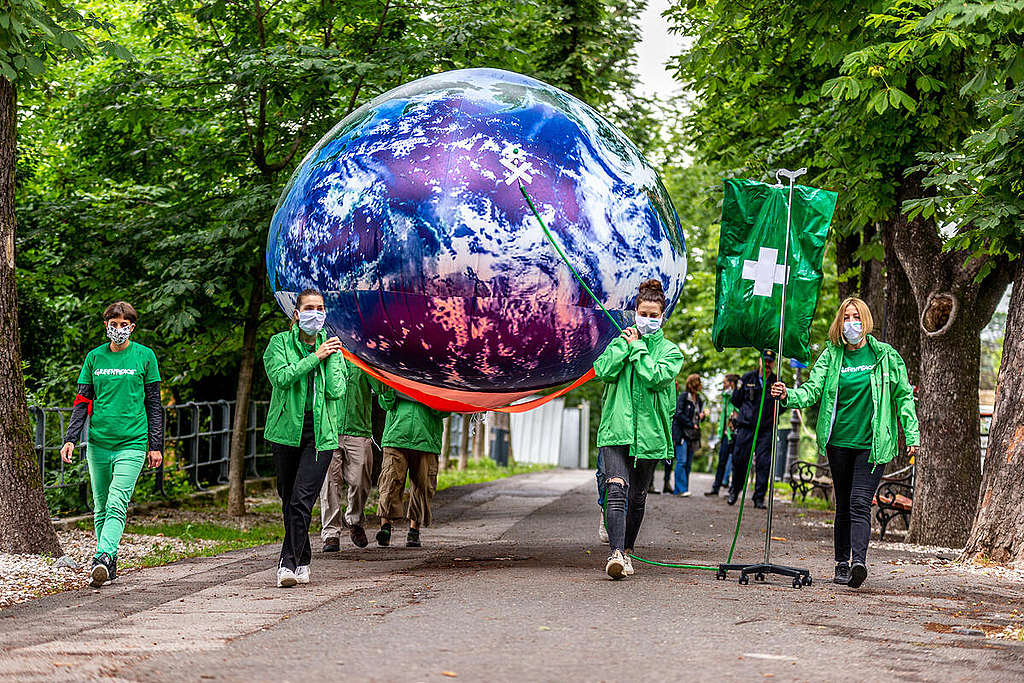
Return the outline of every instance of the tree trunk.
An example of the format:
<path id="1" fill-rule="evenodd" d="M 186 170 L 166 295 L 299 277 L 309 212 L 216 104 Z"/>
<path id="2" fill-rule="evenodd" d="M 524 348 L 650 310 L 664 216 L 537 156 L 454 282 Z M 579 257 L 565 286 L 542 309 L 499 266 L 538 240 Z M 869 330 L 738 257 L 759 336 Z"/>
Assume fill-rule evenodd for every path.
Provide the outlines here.
<path id="1" fill-rule="evenodd" d="M 16 90 L 7 79 L 0 77 L 0 346 L 0 436 L 0 553 L 63 555 L 62 550 L 49 516 L 30 430 L 19 342 L 17 293 L 15 275 L 15 245 L 14 180 L 16 157 Z"/>
<path id="2" fill-rule="evenodd" d="M 980 367 L 980 332 L 990 319 L 1009 279 L 1009 268 L 1002 261 L 979 283 L 978 278 L 983 262 L 963 252 L 943 251 L 943 241 L 935 223 L 918 218 L 909 222 L 901 213 L 893 222 L 892 244 L 908 278 L 920 311 L 921 345 L 918 415 L 922 443 L 916 462 L 914 508 L 907 540 L 912 543 L 959 547 L 966 542 L 975 512 L 981 480 L 978 387 Z M 920 184 L 912 177 L 901 186 L 902 200 L 921 196 Z"/>
<path id="3" fill-rule="evenodd" d="M 461 428 L 460 437 L 460 442 L 458 463 L 457 470 L 465 470 L 468 465 L 469 435 L 469 415 L 465 414 L 460 414 L 460 421 Z"/>
<path id="4" fill-rule="evenodd" d="M 1002 363 L 999 371 L 995 403 L 983 476 L 981 498 L 962 559 L 985 558 L 1002 563 L 1024 563 L 1024 425 L 1019 414 L 1024 403 L 1024 259 L 1018 259 L 1004 339 Z"/>
<path id="5" fill-rule="evenodd" d="M 879 231 L 884 250 L 884 269 L 883 302 L 880 310 L 872 309 L 875 319 L 876 336 L 894 347 L 900 354 L 906 365 L 911 386 L 918 386 L 920 375 L 920 329 L 917 303 L 905 271 L 897 256 L 893 243 L 894 227 L 884 223 Z M 886 470 L 890 473 L 904 469 L 912 463 L 907 451 L 905 435 L 901 427 L 899 431 L 897 454 Z"/>
<path id="6" fill-rule="evenodd" d="M 894 347 L 900 354 L 906 365 L 911 385 L 917 386 L 919 381 L 920 349 L 920 333 L 918 307 L 906 273 L 897 256 L 893 241 L 895 230 L 892 225 L 883 225 L 880 232 L 883 244 L 885 273 L 884 286 L 884 304 L 876 323 L 877 337 Z"/>
<path id="7" fill-rule="evenodd" d="M 451 437 L 451 417 L 447 417 L 443 419 L 443 428 L 441 452 L 439 458 L 439 464 L 441 469 L 447 469 L 448 467 Z"/>
<path id="8" fill-rule="evenodd" d="M 229 474 L 228 513 L 235 516 L 242 516 L 246 515 L 245 492 L 245 456 L 247 441 L 248 420 L 256 352 L 256 343 L 260 322 L 260 310 L 262 306 L 265 274 L 262 258 L 253 264 L 249 279 L 253 284 L 248 303 L 244 327 L 242 353 L 235 396 L 236 400 L 229 459 Z"/>
<path id="9" fill-rule="evenodd" d="M 841 301 L 857 294 L 858 286 L 858 276 L 853 272 L 856 266 L 854 254 L 860 244 L 860 233 L 856 232 L 850 235 L 837 237 L 836 244 L 836 259 L 838 282 L 838 296 Z"/>
<path id="10" fill-rule="evenodd" d="M 860 265 L 861 270 L 858 296 L 866 302 L 873 315 L 879 316 L 879 322 L 884 315 L 885 307 L 885 271 L 883 262 L 870 258 L 861 260 Z M 862 235 L 862 245 L 876 244 L 880 241 L 876 224 L 870 224 L 864 227 Z"/>
<path id="11" fill-rule="evenodd" d="M 487 425 L 486 421 L 481 421 L 476 424 L 476 430 L 474 434 L 473 447 L 473 451 L 472 455 L 474 463 L 478 464 L 481 460 L 486 447 Z"/>

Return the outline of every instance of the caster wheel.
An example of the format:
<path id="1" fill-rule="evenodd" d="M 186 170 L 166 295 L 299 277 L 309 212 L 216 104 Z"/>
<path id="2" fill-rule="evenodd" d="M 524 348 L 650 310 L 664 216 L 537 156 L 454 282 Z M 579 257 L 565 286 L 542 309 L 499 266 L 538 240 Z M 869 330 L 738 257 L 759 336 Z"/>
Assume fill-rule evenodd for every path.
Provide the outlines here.
<path id="1" fill-rule="evenodd" d="M 811 586 L 812 584 L 812 579 L 810 575 L 805 575 L 802 580 L 803 585 L 807 586 Z"/>
<path id="2" fill-rule="evenodd" d="M 793 583 L 793 587 L 796 589 L 801 589 L 803 586 L 803 582 L 799 579 L 801 578 L 794 578 Z"/>
<path id="3" fill-rule="evenodd" d="M 767 579 L 764 573 L 757 573 L 755 577 L 755 580 L 759 582 L 763 582 Z"/>
<path id="4" fill-rule="evenodd" d="M 749 576 L 745 574 L 741 574 L 739 578 L 739 584 L 742 585 L 748 585 L 749 583 Z"/>
<path id="5" fill-rule="evenodd" d="M 716 574 L 716 580 L 725 580 L 726 578 L 726 572 L 719 570 Z"/>

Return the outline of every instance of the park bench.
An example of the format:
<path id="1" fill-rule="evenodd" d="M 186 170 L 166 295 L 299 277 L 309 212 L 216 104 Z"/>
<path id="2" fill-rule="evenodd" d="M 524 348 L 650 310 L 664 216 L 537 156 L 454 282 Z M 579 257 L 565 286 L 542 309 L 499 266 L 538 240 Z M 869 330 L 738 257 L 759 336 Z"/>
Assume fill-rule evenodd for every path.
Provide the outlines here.
<path id="1" fill-rule="evenodd" d="M 889 475 L 884 476 L 872 502 L 877 507 L 875 515 L 880 527 L 879 540 L 884 541 L 888 523 L 897 518 L 901 519 L 905 528 L 909 529 L 910 518 L 912 511 L 914 484 L 914 464 Z"/>
<path id="2" fill-rule="evenodd" d="M 828 464 L 819 464 L 802 461 L 795 461 L 790 468 L 792 495 L 792 499 L 795 504 L 798 493 L 801 497 L 802 502 L 806 502 L 806 496 L 816 490 L 821 492 L 822 497 L 829 501 L 833 487 L 830 470 Z"/>

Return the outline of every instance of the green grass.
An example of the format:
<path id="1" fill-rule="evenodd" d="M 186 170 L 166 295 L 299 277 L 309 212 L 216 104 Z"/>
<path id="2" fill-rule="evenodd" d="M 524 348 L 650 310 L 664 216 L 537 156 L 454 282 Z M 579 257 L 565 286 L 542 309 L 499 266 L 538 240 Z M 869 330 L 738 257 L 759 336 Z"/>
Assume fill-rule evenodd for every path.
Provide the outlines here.
<path id="1" fill-rule="evenodd" d="M 830 502 L 814 495 L 808 494 L 805 500 L 801 500 L 799 495 L 795 503 L 795 506 L 809 509 L 827 511 L 832 509 Z M 787 500 L 792 501 L 792 488 L 790 484 L 786 482 L 776 482 L 774 485 L 777 499 L 781 498 Z"/>
<path id="2" fill-rule="evenodd" d="M 454 486 L 481 483 L 515 475 L 551 469 L 550 465 L 513 464 L 508 467 L 501 467 L 488 458 L 476 463 L 470 462 L 466 470 L 445 469 L 439 472 L 437 490 L 441 490 Z"/>
<path id="3" fill-rule="evenodd" d="M 170 544 L 157 544 L 153 552 L 128 566 L 143 567 L 159 566 L 191 557 L 208 557 L 235 550 L 280 542 L 283 537 L 283 529 L 280 522 L 254 524 L 246 528 L 213 522 L 166 522 L 151 524 L 128 523 L 125 533 L 173 538 L 189 541 L 203 540 L 216 542 L 208 547 L 197 547 L 184 551 L 174 549 Z M 465 470 L 446 469 L 439 472 L 438 481 L 438 491 L 455 486 L 487 482 L 510 476 L 549 469 L 551 466 L 514 464 L 508 467 L 500 467 L 489 459 L 476 463 L 471 462 Z M 249 506 L 249 513 L 267 515 L 280 513 L 280 504 L 276 502 L 267 502 Z M 188 505 L 189 509 L 214 509 L 227 507 L 224 502 L 210 503 L 204 506 Z M 314 510 L 311 533 L 319 532 L 319 514 Z M 376 516 L 376 505 L 369 505 L 364 512 L 369 517 Z M 83 521 L 78 523 L 79 528 L 88 530 L 92 528 L 92 521 Z"/>

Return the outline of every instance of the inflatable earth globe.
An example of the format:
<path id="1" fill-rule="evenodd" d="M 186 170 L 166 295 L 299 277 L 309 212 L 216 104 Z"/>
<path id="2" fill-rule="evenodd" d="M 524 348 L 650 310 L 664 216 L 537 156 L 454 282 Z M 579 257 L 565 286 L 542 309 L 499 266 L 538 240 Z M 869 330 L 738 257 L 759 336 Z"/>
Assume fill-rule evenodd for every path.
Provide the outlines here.
<path id="1" fill-rule="evenodd" d="M 468 69 L 428 76 L 382 94 L 343 119 L 307 154 L 284 190 L 270 227 L 267 255 L 268 277 L 282 310 L 290 316 L 297 294 L 310 286 L 325 293 L 329 325 L 349 352 L 381 373 L 389 384 L 490 408 L 585 375 L 618 330 L 581 285 L 549 241 L 525 198 L 529 196 L 568 260 L 621 326 L 630 322 L 639 283 L 652 277 L 662 280 L 671 311 L 680 294 L 686 271 L 685 243 L 677 214 L 658 175 L 639 150 L 613 125 L 575 97 L 533 78 L 496 69 Z"/>

